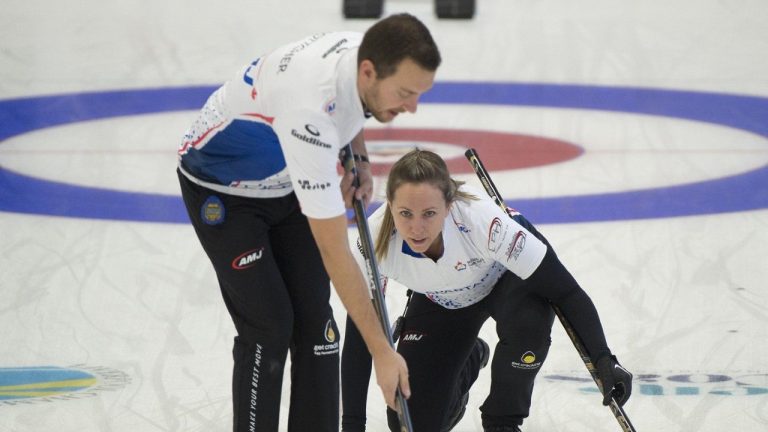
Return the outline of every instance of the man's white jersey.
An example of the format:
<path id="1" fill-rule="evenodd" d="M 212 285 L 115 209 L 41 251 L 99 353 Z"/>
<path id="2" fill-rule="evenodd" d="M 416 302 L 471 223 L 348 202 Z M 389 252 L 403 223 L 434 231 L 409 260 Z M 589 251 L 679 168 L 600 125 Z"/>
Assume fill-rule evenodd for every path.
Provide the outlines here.
<path id="1" fill-rule="evenodd" d="M 386 257 L 378 263 L 381 276 L 395 280 L 415 292 L 424 294 L 434 302 L 448 309 L 463 308 L 478 302 L 487 296 L 503 273 L 508 270 L 525 280 L 540 266 L 546 252 L 546 245 L 525 228 L 513 220 L 482 192 L 464 184 L 459 190 L 477 196 L 478 200 L 458 200 L 452 204 L 442 230 L 444 249 L 443 257 L 435 261 L 411 250 L 397 231 L 392 234 Z M 383 204 L 368 218 L 373 240 L 377 238 L 387 206 Z M 358 246 L 354 252 L 359 264 L 365 269 L 358 239 Z"/>
<path id="2" fill-rule="evenodd" d="M 316 218 L 327 218 L 343 214 L 345 210 L 339 186 L 340 179 L 336 169 L 339 150 L 361 131 L 366 117 L 357 88 L 357 52 L 363 34 L 348 32 L 319 34 L 284 46 L 247 64 L 238 74 L 212 94 L 184 138 L 178 151 L 180 169 L 193 182 L 223 193 L 242 196 L 264 198 L 285 196 L 295 191 L 305 215 Z"/>

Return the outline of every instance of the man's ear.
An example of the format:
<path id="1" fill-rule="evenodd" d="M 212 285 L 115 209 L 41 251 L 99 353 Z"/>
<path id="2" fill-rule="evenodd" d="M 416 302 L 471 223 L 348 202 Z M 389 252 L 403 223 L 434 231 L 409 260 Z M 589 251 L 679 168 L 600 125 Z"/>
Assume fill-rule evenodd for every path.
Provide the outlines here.
<path id="1" fill-rule="evenodd" d="M 372 61 L 366 59 L 361 62 L 359 66 L 358 71 L 359 76 L 367 82 L 371 82 L 376 80 L 377 76 L 376 72 L 375 67 Z"/>

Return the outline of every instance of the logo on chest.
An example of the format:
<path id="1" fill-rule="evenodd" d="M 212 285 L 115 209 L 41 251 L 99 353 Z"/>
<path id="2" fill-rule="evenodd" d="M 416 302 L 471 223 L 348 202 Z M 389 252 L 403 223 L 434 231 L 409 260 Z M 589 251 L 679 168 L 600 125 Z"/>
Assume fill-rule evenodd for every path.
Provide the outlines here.
<path id="1" fill-rule="evenodd" d="M 457 261 L 456 265 L 454 267 L 456 271 L 462 271 L 468 268 L 478 268 L 486 261 L 481 258 L 470 258 L 466 263 L 461 261 Z"/>

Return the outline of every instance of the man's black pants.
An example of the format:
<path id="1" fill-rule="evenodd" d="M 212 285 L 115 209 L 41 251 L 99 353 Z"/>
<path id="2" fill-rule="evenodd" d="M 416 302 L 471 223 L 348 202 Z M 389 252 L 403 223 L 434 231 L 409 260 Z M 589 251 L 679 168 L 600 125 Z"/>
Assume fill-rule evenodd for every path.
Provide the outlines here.
<path id="1" fill-rule="evenodd" d="M 339 335 L 330 304 L 330 283 L 306 218 L 301 214 L 298 202 L 294 194 L 279 198 L 257 199 L 221 194 L 195 184 L 179 173 L 182 195 L 194 229 L 215 270 L 223 298 L 237 332 L 233 347 L 234 366 L 232 388 L 235 431 L 257 431 L 274 432 L 278 430 L 283 373 L 288 351 L 291 356 L 291 387 L 288 432 L 320 431 L 338 431 L 339 368 Z"/>

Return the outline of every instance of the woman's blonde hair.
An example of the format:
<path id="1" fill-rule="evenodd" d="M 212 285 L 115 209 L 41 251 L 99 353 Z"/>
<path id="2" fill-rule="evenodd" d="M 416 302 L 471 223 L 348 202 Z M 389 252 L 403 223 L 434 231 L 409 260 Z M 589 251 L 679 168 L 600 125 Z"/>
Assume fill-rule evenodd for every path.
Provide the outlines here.
<path id="1" fill-rule="evenodd" d="M 386 258 L 389 243 L 395 231 L 394 219 L 391 213 L 390 203 L 393 201 L 395 193 L 403 184 L 415 184 L 428 183 L 441 191 L 447 205 L 457 200 L 474 200 L 479 198 L 471 194 L 457 190 L 465 183 L 451 178 L 447 166 L 442 158 L 435 153 L 426 150 L 414 149 L 406 154 L 393 165 L 388 176 L 386 188 L 386 210 L 384 214 L 382 224 L 375 242 L 375 254 L 380 261 Z"/>

